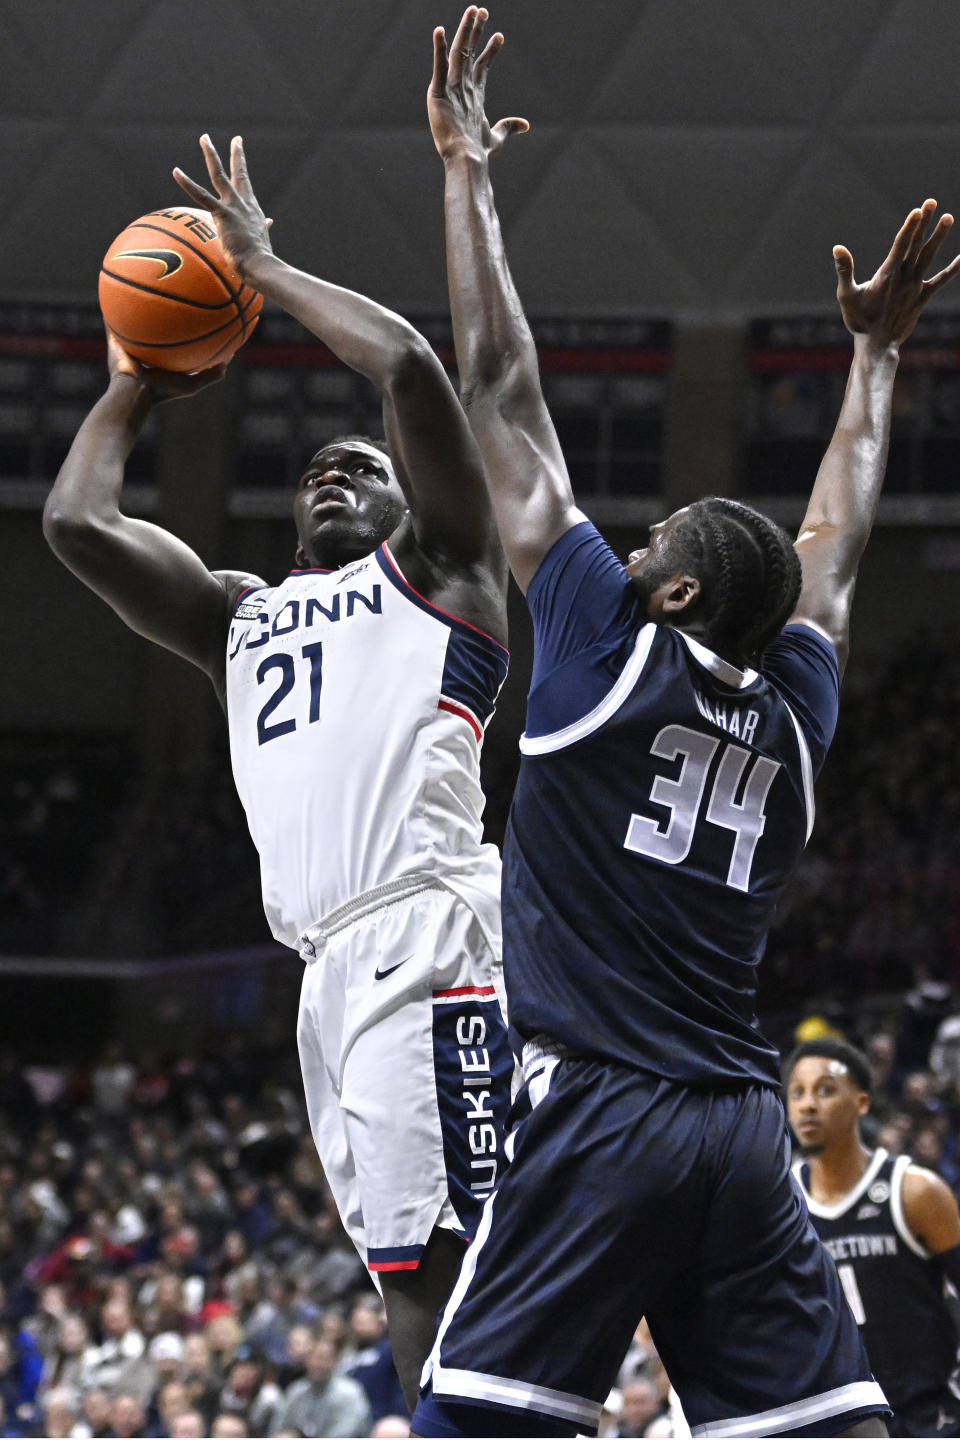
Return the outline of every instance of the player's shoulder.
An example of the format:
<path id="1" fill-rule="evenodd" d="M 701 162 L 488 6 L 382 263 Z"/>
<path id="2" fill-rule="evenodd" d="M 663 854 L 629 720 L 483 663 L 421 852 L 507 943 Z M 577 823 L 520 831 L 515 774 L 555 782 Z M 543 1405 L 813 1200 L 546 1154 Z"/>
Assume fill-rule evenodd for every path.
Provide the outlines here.
<path id="1" fill-rule="evenodd" d="M 910 1160 L 903 1169 L 902 1182 L 902 1208 L 905 1221 L 910 1230 L 929 1252 L 938 1252 L 960 1243 L 960 1215 L 956 1197 L 944 1179 L 933 1171 Z"/>
<path id="2" fill-rule="evenodd" d="M 945 1180 L 934 1171 L 910 1159 L 903 1171 L 902 1187 L 905 1207 L 911 1201 L 923 1202 L 932 1198 L 936 1201 L 944 1198 L 956 1205 L 953 1194 Z"/>
<path id="3" fill-rule="evenodd" d="M 228 617 L 232 615 L 241 597 L 250 591 L 268 588 L 265 580 L 245 570 L 218 570 L 212 572 L 214 578 L 220 585 L 224 594 Z"/>
<path id="4" fill-rule="evenodd" d="M 764 650 L 762 669 L 766 672 L 768 668 L 775 668 L 783 658 L 801 657 L 834 673 L 838 672 L 838 660 L 836 648 L 826 630 L 816 622 L 799 616 L 791 618 L 778 635 Z"/>

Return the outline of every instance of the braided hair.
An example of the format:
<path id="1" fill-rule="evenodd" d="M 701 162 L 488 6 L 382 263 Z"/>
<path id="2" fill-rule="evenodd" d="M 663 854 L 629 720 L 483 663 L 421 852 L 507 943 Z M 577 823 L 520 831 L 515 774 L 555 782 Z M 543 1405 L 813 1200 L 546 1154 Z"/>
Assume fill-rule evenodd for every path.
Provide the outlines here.
<path id="1" fill-rule="evenodd" d="M 753 508 L 725 498 L 709 497 L 691 504 L 671 537 L 670 562 L 689 566 L 702 584 L 698 608 L 704 622 L 704 642 L 719 654 L 740 664 L 758 661 L 766 645 L 777 635 L 796 605 L 801 586 L 800 561 L 785 530 Z"/>

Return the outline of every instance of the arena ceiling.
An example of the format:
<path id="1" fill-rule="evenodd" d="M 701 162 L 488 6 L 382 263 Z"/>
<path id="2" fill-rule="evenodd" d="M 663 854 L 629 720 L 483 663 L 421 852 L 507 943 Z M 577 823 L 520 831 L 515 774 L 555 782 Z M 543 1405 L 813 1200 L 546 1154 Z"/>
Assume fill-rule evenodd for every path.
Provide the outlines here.
<path id="1" fill-rule="evenodd" d="M 491 21 L 508 35 L 489 88 L 491 114 L 524 113 L 533 126 L 496 161 L 496 187 L 516 279 L 530 313 L 724 316 L 826 308 L 832 304 L 831 244 L 840 239 L 852 247 L 862 275 L 876 260 L 908 207 L 930 194 L 960 210 L 960 14 L 953 0 L 518 0 L 493 0 Z M 177 163 L 199 176 L 199 131 L 225 145 L 233 132 L 244 133 L 254 182 L 275 224 L 275 246 L 284 258 L 416 314 L 444 308 L 440 168 L 423 115 L 433 23 L 457 26 L 458 0 L 0 0 L 0 47 L 6 59 L 0 107 L 0 298 L 93 299 L 100 256 L 113 235 L 137 214 L 180 199 L 168 172 Z"/>

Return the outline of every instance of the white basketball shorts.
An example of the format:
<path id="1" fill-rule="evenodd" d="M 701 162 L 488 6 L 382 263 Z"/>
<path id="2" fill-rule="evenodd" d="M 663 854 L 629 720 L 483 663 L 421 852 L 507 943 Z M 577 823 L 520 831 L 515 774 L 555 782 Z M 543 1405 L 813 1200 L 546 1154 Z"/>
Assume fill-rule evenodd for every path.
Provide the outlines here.
<path id="1" fill-rule="evenodd" d="M 499 940 L 464 900 L 430 877 L 411 876 L 383 885 L 338 909 L 301 937 L 301 952 L 306 962 L 298 1024 L 298 1043 L 311 1130 L 345 1228 L 371 1272 L 415 1270 L 436 1224 L 472 1239 L 481 1206 L 502 1177 L 505 1122 L 511 1099 L 514 1063 L 507 1038 Z"/>

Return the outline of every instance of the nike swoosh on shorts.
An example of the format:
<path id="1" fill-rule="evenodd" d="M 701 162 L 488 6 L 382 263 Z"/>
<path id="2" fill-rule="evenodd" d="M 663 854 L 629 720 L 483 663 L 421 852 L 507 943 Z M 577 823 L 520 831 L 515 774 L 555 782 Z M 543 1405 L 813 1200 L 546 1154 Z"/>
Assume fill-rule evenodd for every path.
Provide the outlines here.
<path id="1" fill-rule="evenodd" d="M 374 973 L 374 980 L 381 980 L 386 978 L 409 960 L 413 956 L 407 955 L 404 959 L 388 968 L 383 970 L 378 966 Z"/>

